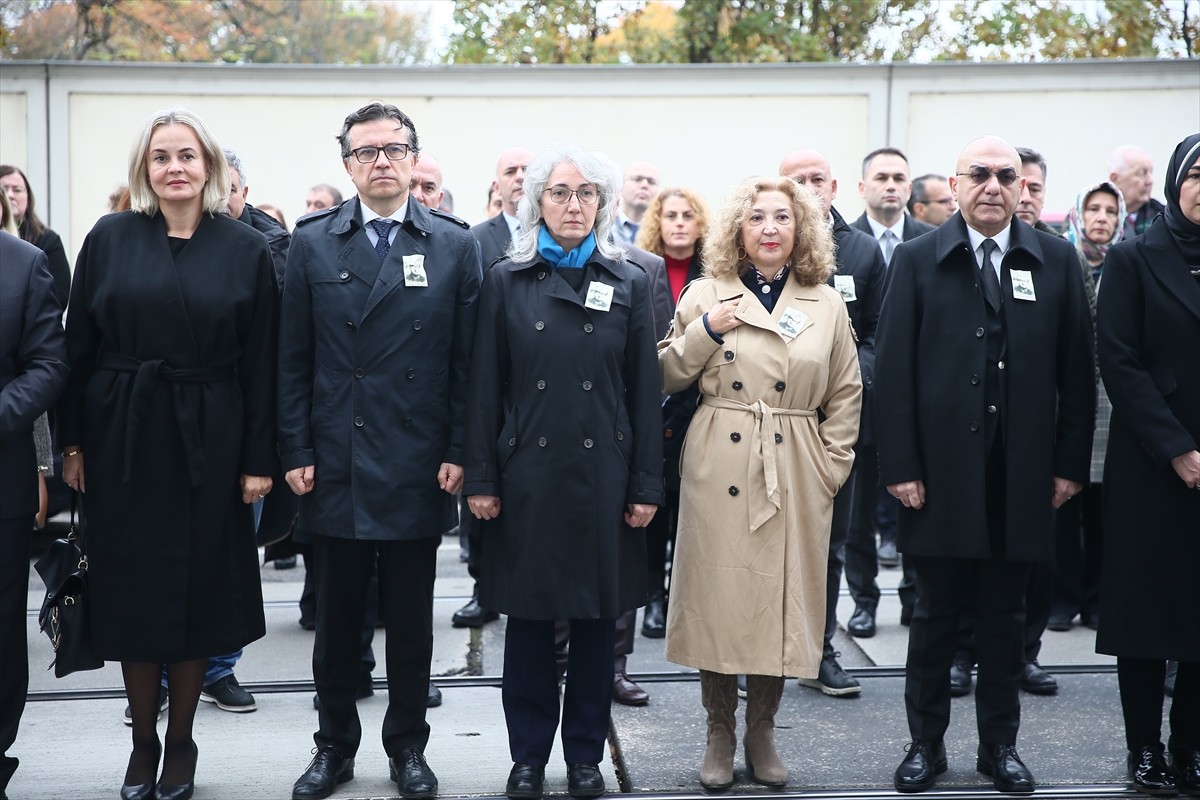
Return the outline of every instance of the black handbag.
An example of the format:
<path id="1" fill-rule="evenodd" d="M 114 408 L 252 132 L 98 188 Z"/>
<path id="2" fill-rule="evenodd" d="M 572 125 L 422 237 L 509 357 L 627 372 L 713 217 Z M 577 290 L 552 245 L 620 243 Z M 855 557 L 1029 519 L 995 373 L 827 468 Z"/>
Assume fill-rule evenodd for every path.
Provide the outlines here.
<path id="1" fill-rule="evenodd" d="M 51 665 L 55 670 L 55 677 L 61 678 L 74 672 L 98 669 L 104 667 L 104 661 L 94 656 L 91 645 L 87 576 L 88 565 L 82 527 L 76 525 L 76 511 L 77 495 L 72 491 L 70 508 L 71 522 L 66 538 L 55 539 L 34 566 L 48 588 L 38 616 L 40 630 L 49 637 L 56 656 Z"/>

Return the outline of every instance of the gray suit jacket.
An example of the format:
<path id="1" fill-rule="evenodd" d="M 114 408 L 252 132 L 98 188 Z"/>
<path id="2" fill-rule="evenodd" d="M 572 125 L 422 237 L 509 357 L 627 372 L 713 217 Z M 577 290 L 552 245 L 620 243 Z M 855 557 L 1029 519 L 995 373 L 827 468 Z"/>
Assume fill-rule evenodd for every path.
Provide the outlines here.
<path id="1" fill-rule="evenodd" d="M 491 265 L 504 256 L 511 242 L 511 234 L 503 214 L 499 214 L 492 218 L 471 228 L 471 232 L 479 244 L 482 267 L 485 272 Z"/>

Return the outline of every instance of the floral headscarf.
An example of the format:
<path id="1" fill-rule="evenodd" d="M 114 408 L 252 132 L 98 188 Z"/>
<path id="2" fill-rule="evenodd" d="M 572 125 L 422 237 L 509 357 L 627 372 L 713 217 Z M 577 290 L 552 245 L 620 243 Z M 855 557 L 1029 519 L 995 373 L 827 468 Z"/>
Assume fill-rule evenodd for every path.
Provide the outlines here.
<path id="1" fill-rule="evenodd" d="M 1126 204 L 1120 189 L 1111 181 L 1103 181 L 1087 187 L 1077 195 L 1076 205 L 1068 212 L 1066 219 L 1066 237 L 1090 263 L 1098 261 L 1102 265 L 1109 248 L 1123 238 L 1124 221 L 1127 215 Z M 1089 240 L 1085 234 L 1083 218 L 1084 209 L 1090 196 L 1098 191 L 1104 191 L 1115 196 L 1118 204 L 1118 213 L 1113 235 L 1107 243 L 1096 243 Z"/>

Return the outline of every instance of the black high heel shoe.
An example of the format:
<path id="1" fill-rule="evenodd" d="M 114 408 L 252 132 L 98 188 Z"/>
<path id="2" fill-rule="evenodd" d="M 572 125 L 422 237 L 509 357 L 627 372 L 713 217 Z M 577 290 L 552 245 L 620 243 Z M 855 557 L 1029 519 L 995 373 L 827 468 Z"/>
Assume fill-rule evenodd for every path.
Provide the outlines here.
<path id="1" fill-rule="evenodd" d="M 150 773 L 149 781 L 137 784 L 123 784 L 120 790 L 120 800 L 155 800 L 155 785 L 153 776 L 157 771 L 158 762 L 161 755 L 161 745 L 156 739 L 154 766 Z M 131 763 L 138 750 L 136 743 L 130 757 Z"/>
<path id="2" fill-rule="evenodd" d="M 196 765 L 198 758 L 198 747 L 193 740 L 191 746 L 193 754 L 193 778 L 186 783 L 177 785 L 167 785 L 160 780 L 157 786 L 156 795 L 157 800 L 191 800 L 195 787 L 194 777 Z"/>

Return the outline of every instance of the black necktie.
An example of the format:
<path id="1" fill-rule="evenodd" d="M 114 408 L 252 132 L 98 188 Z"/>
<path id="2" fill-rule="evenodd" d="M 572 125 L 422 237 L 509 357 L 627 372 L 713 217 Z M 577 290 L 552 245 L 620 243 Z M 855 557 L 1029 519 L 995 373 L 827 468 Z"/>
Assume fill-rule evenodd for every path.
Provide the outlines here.
<path id="1" fill-rule="evenodd" d="M 983 258 L 981 269 L 982 282 L 987 300 L 995 310 L 999 310 L 1002 302 L 1001 290 L 996 271 L 992 263 L 992 253 L 999 247 L 994 240 L 988 238 L 982 242 Z"/>
<path id="2" fill-rule="evenodd" d="M 377 218 L 370 222 L 378 237 L 377 241 L 375 245 L 375 250 L 381 264 L 384 262 L 390 250 L 389 233 L 390 229 L 395 222 L 394 220 L 383 218 Z"/>

